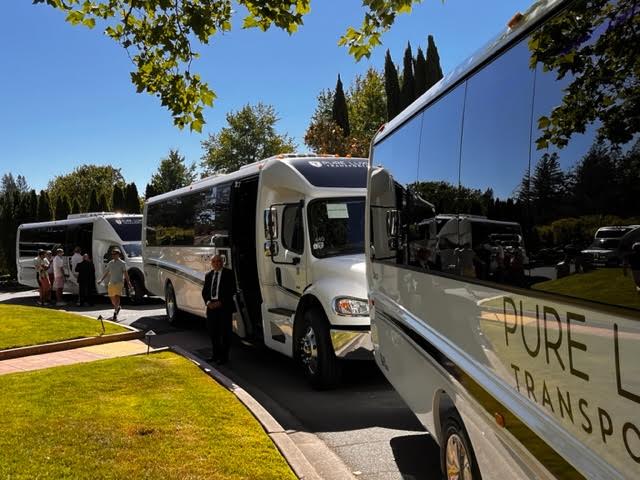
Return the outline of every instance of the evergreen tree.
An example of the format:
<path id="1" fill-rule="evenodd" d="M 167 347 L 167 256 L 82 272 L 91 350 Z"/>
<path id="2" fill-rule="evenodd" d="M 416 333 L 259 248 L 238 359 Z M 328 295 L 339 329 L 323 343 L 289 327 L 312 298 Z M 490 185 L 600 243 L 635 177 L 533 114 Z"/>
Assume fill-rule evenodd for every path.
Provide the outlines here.
<path id="1" fill-rule="evenodd" d="M 145 199 L 148 199 L 155 196 L 159 194 L 159 193 L 156 188 L 156 186 L 152 183 L 148 183 L 145 188 Z"/>
<path id="2" fill-rule="evenodd" d="M 55 220 L 61 220 L 66 219 L 69 214 L 71 209 L 67 197 L 59 196 L 56 201 L 55 216 Z"/>
<path id="3" fill-rule="evenodd" d="M 28 223 L 36 222 L 38 217 L 38 197 L 36 192 L 33 188 L 29 193 L 28 206 L 28 216 L 26 220 Z"/>
<path id="4" fill-rule="evenodd" d="M 104 195 L 101 195 L 98 201 L 98 211 L 102 212 L 106 212 L 110 211 L 109 207 L 109 203 L 106 194 L 102 194 Z"/>
<path id="5" fill-rule="evenodd" d="M 415 87 L 414 85 L 416 99 L 419 97 L 427 90 L 427 68 L 426 59 L 421 48 L 419 46 L 414 64 Z"/>
<path id="6" fill-rule="evenodd" d="M 89 206 L 88 207 L 88 212 L 97 212 L 101 211 L 100 206 L 98 200 L 98 196 L 96 190 L 92 190 L 90 194 Z"/>
<path id="7" fill-rule="evenodd" d="M 38 204 L 37 221 L 50 221 L 52 218 L 52 214 L 47 191 L 41 189 L 38 199 Z"/>
<path id="8" fill-rule="evenodd" d="M 75 197 L 73 201 L 71 203 L 71 213 L 76 214 L 82 213 L 82 210 L 78 197 Z"/>
<path id="9" fill-rule="evenodd" d="M 344 135 L 346 138 L 351 134 L 350 130 L 347 103 L 343 88 L 343 85 L 341 81 L 340 75 L 338 75 L 337 83 L 336 85 L 332 110 L 332 120 L 341 128 Z"/>
<path id="10" fill-rule="evenodd" d="M 133 182 L 126 186 L 125 193 L 125 211 L 129 213 L 136 214 L 141 213 L 140 206 L 140 201 L 138 192 L 136 184 Z"/>
<path id="11" fill-rule="evenodd" d="M 113 211 L 118 212 L 126 212 L 126 204 L 125 195 L 123 189 L 119 185 L 115 185 L 113 190 L 112 197 L 112 203 L 111 201 Z"/>
<path id="12" fill-rule="evenodd" d="M 415 92 L 414 88 L 415 84 L 413 69 L 413 57 L 410 43 L 409 42 L 405 50 L 403 64 L 402 82 L 400 91 L 401 105 L 402 109 L 404 109 L 412 103 L 415 99 Z"/>
<path id="13" fill-rule="evenodd" d="M 443 77 L 443 73 L 440 64 L 439 54 L 432 35 L 428 35 L 428 43 L 426 55 L 426 91 L 430 88 Z"/>
<path id="14" fill-rule="evenodd" d="M 400 90 L 397 70 L 392 60 L 389 49 L 387 50 L 385 58 L 384 76 L 387 108 L 387 119 L 388 121 L 392 119 L 402 110 L 400 104 Z"/>
<path id="15" fill-rule="evenodd" d="M 185 163 L 185 157 L 181 155 L 178 150 L 170 149 L 168 156 L 162 159 L 156 173 L 153 174 L 147 187 L 147 192 L 153 194 L 149 196 L 162 194 L 191 184 L 195 179 L 195 165 L 187 166 Z"/>

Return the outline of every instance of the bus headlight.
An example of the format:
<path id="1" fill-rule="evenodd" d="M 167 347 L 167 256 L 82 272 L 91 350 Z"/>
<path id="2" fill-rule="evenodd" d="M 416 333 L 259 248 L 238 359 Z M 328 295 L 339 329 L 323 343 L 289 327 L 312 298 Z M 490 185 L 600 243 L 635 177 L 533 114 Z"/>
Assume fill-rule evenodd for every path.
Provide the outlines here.
<path id="1" fill-rule="evenodd" d="M 338 315 L 351 316 L 367 316 L 369 312 L 368 304 L 367 300 L 348 297 L 338 297 L 334 299 L 333 306 L 334 310 Z"/>

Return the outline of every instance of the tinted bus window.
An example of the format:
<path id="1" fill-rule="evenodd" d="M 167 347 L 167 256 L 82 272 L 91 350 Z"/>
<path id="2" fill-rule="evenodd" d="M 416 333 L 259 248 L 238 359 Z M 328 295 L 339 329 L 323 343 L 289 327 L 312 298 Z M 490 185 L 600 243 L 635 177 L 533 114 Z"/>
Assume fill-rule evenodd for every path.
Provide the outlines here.
<path id="1" fill-rule="evenodd" d="M 457 230 L 453 238 L 443 238 L 438 246 L 438 232 L 446 220 L 436 218 L 436 214 L 455 215 L 458 206 L 460 142 L 463 116 L 465 85 L 462 84 L 428 107 L 424 113 L 419 157 L 418 178 L 412 197 L 403 210 L 402 224 L 406 226 L 407 256 L 408 264 L 426 270 L 442 270 L 442 258 L 449 247 L 445 243 L 449 240 L 453 249 L 457 243 Z M 450 261 L 444 259 L 445 270 Z"/>
<path id="2" fill-rule="evenodd" d="M 124 218 L 112 218 L 108 219 L 109 224 L 113 227 L 116 232 L 121 239 L 126 242 L 133 241 L 141 241 L 141 233 L 142 219 L 140 218 L 122 217 Z"/>
<path id="3" fill-rule="evenodd" d="M 640 210 L 640 122 L 639 84 L 640 58 L 633 46 L 640 44 L 640 34 L 637 27 L 637 4 L 627 1 L 609 2 L 579 1 L 535 32 L 529 43 L 529 57 L 536 67 L 536 81 L 531 149 L 532 155 L 530 197 L 533 227 L 527 240 L 531 269 L 532 289 L 631 308 L 640 309 Z M 573 28 L 565 28 L 570 21 Z"/>
<path id="4" fill-rule="evenodd" d="M 370 247 L 375 260 L 397 264 L 406 264 L 407 258 L 406 245 L 402 243 L 401 234 L 398 227 L 401 223 L 402 211 L 409 191 L 412 191 L 417 178 L 418 162 L 420 151 L 420 138 L 422 126 L 422 113 L 413 118 L 374 147 L 372 162 L 375 167 L 370 181 L 371 235 L 372 243 Z"/>

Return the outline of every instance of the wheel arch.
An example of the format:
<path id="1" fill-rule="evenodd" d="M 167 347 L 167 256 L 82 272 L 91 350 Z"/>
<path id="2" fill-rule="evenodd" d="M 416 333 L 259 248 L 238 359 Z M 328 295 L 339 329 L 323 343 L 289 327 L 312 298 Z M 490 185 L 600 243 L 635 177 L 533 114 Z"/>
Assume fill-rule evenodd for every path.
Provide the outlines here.
<path id="1" fill-rule="evenodd" d="M 323 315 L 326 321 L 328 322 L 328 318 L 325 310 L 321 302 L 315 295 L 311 294 L 307 294 L 302 296 L 298 304 L 295 314 L 294 318 L 293 331 L 293 339 L 297 338 L 297 330 L 306 311 L 313 309 L 318 309 Z M 295 349 L 295 342 L 294 340 L 294 351 Z"/>
<path id="2" fill-rule="evenodd" d="M 443 432 L 442 429 L 447 413 L 453 410 L 459 413 L 451 396 L 443 389 L 439 389 L 434 396 L 433 406 L 434 418 L 435 434 L 438 444 L 442 445 Z"/>

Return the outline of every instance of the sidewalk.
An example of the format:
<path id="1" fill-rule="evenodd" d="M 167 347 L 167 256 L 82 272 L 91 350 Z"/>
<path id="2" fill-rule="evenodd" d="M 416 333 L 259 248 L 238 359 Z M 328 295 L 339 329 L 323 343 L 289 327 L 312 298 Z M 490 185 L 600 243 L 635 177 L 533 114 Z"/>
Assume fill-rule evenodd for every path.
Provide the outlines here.
<path id="1" fill-rule="evenodd" d="M 131 340 L 129 341 L 117 342 L 73 349 L 0 361 L 0 375 L 35 370 L 64 365 L 89 362 L 102 359 L 113 358 L 146 353 L 147 349 L 147 345 L 143 342 L 139 340 Z"/>

